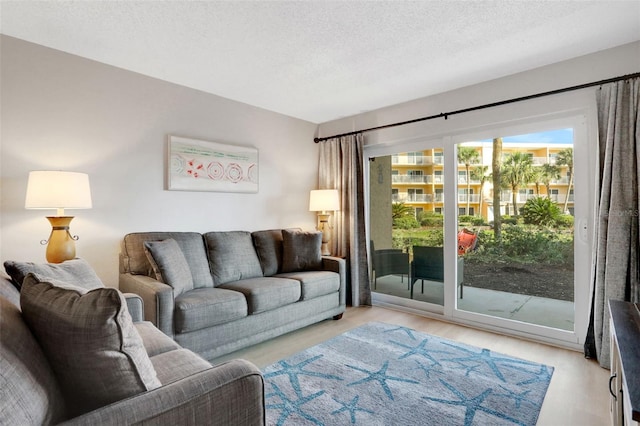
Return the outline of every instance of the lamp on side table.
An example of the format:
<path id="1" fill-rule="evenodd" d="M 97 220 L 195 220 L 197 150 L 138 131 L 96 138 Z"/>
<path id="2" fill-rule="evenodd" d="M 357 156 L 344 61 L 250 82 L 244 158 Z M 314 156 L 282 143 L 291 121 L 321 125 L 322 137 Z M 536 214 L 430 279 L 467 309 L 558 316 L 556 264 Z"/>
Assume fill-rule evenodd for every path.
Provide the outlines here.
<path id="1" fill-rule="evenodd" d="M 330 233 L 332 228 L 329 223 L 330 211 L 334 211 L 339 210 L 339 197 L 338 190 L 334 189 L 325 189 L 321 190 L 312 190 L 310 194 L 309 211 L 317 211 L 318 220 L 317 229 L 322 232 L 322 255 L 330 255 L 329 247 L 328 245 L 331 236 Z"/>
<path id="2" fill-rule="evenodd" d="M 48 240 L 43 240 L 41 244 L 47 244 L 46 255 L 47 261 L 51 263 L 60 263 L 75 258 L 75 241 L 79 238 L 70 234 L 69 225 L 74 216 L 65 216 L 64 209 L 90 209 L 92 205 L 88 174 L 81 173 L 56 171 L 33 171 L 29 173 L 25 204 L 25 209 L 57 209 L 57 216 L 46 216 L 52 226 L 52 230 Z"/>

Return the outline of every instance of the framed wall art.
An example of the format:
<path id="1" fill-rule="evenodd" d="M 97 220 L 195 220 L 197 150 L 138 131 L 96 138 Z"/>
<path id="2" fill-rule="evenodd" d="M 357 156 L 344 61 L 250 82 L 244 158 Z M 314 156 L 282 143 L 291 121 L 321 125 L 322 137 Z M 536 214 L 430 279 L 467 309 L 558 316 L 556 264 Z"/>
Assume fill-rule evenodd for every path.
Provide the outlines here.
<path id="1" fill-rule="evenodd" d="M 186 191 L 208 191 L 254 193 L 258 192 L 258 152 L 256 148 L 218 143 L 169 135 L 168 146 L 168 189 Z"/>

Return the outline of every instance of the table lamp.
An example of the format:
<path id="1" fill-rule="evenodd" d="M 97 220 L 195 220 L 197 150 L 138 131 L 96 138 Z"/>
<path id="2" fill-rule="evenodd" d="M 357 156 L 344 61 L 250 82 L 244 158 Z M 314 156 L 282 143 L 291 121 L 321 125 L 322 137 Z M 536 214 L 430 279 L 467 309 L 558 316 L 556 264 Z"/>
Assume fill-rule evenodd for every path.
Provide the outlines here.
<path id="1" fill-rule="evenodd" d="M 317 229 L 322 232 L 322 245 L 321 249 L 322 255 L 330 255 L 329 247 L 328 244 L 330 240 L 330 231 L 331 227 L 329 224 L 330 211 L 334 211 L 339 210 L 339 197 L 338 190 L 334 189 L 327 189 L 323 190 L 312 190 L 310 194 L 309 211 L 317 211 L 318 221 Z"/>
<path id="2" fill-rule="evenodd" d="M 56 171 L 31 171 L 29 175 L 25 203 L 25 209 L 57 209 L 57 216 L 46 216 L 52 226 L 52 230 L 48 240 L 42 240 L 41 244 L 47 244 L 46 255 L 46 260 L 51 263 L 60 263 L 75 258 L 75 241 L 79 238 L 70 234 L 69 225 L 74 216 L 65 216 L 64 209 L 90 209 L 92 205 L 88 175 L 83 173 Z"/>

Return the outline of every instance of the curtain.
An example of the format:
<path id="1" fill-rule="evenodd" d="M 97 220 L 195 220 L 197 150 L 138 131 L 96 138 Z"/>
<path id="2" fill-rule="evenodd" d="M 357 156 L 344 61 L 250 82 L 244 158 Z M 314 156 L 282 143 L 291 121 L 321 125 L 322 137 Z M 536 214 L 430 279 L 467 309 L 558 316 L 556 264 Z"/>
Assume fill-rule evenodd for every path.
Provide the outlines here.
<path id="1" fill-rule="evenodd" d="M 640 92 L 640 77 L 603 85 L 597 92 L 597 99 L 599 134 L 599 200 L 597 208 L 594 247 L 594 269 L 592 287 L 591 319 L 585 347 L 585 356 L 597 358 L 601 366 L 609 368 L 610 356 L 608 299 L 640 302 L 639 269 L 639 258 L 640 244 L 639 221 L 640 202 L 638 183 L 640 176 L 640 114 L 639 110 Z"/>
<path id="2" fill-rule="evenodd" d="M 364 143 L 362 133 L 352 136 L 334 138 L 321 142 L 319 166 L 319 189 L 338 189 L 340 196 L 340 210 L 335 213 L 330 244 L 330 250 L 332 254 L 347 258 L 347 276 L 348 286 L 347 303 L 353 306 L 371 305 L 371 292 L 369 280 L 365 228 L 364 181 L 363 149 Z"/>

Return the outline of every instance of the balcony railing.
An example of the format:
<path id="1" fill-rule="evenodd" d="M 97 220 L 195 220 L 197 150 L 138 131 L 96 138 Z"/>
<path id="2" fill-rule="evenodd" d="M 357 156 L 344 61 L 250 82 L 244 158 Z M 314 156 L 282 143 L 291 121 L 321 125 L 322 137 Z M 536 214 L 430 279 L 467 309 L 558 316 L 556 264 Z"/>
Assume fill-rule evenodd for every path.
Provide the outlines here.
<path id="1" fill-rule="evenodd" d="M 444 182 L 444 179 L 442 175 L 392 175 L 391 178 L 392 183 L 397 184 L 429 184 L 433 183 L 440 184 Z"/>
<path id="2" fill-rule="evenodd" d="M 429 165 L 434 164 L 433 157 L 431 156 L 392 156 L 392 165 Z"/>
<path id="3" fill-rule="evenodd" d="M 433 179 L 432 175 L 392 175 L 392 183 L 409 183 L 413 184 L 418 183 L 426 184 L 428 183 L 432 183 Z"/>
<path id="4" fill-rule="evenodd" d="M 466 203 L 467 201 L 471 203 L 478 203 L 480 199 L 480 195 L 478 194 L 469 194 L 471 195 L 465 194 L 458 194 L 458 203 Z"/>
<path id="5" fill-rule="evenodd" d="M 392 194 L 392 202 L 415 203 L 442 203 L 444 199 L 443 194 Z"/>
<path id="6" fill-rule="evenodd" d="M 458 176 L 458 184 L 467 184 L 467 178 L 464 176 Z M 472 184 L 480 184 L 480 180 L 470 179 L 469 183 Z"/>

